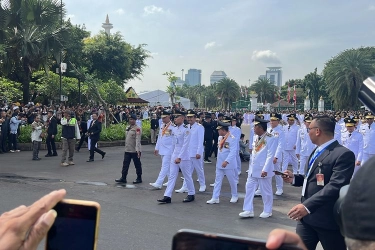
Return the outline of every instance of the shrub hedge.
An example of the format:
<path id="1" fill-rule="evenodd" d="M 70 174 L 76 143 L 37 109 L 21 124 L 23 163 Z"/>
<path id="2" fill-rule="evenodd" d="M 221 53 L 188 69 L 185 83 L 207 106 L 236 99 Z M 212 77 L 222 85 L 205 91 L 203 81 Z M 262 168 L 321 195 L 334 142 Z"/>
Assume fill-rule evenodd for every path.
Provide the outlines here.
<path id="1" fill-rule="evenodd" d="M 119 123 L 121 124 L 114 124 L 104 128 L 104 125 L 100 136 L 100 141 L 111 141 L 124 140 L 125 138 L 125 131 L 128 124 L 124 123 Z M 19 138 L 19 143 L 30 143 L 31 141 L 31 125 L 23 125 L 25 126 L 21 126 L 20 130 L 21 132 Z M 142 123 L 142 140 L 149 140 L 150 138 L 150 121 L 148 120 L 143 120 Z M 61 140 L 61 132 L 62 128 L 61 125 L 58 125 L 58 133 L 56 137 L 55 141 L 60 142 Z"/>

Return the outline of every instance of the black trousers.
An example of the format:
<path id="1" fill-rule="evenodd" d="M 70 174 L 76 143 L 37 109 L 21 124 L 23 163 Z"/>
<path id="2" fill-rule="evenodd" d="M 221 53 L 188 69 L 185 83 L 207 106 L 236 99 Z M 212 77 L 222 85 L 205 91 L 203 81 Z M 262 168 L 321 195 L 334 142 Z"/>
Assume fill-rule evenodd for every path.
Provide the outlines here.
<path id="1" fill-rule="evenodd" d="M 213 138 L 204 138 L 205 151 L 204 160 L 208 160 L 208 157 L 210 157 L 212 152 L 211 153 L 212 149 L 212 144 Z"/>
<path id="2" fill-rule="evenodd" d="M 212 154 L 213 152 L 216 158 L 217 157 L 218 149 L 218 137 L 216 136 L 215 135 L 213 139 L 214 141 L 214 145 L 213 143 L 212 149 L 210 155 L 211 158 Z"/>
<path id="3" fill-rule="evenodd" d="M 5 149 L 4 145 L 5 146 L 4 144 L 3 146 L 3 137 L 0 131 L 0 152 L 6 152 Z"/>
<path id="4" fill-rule="evenodd" d="M 296 232 L 301 238 L 308 250 L 315 250 L 318 243 L 320 241 L 322 246 L 324 250 L 347 250 L 346 245 L 344 239 L 339 230 L 331 230 L 314 227 L 302 221 L 299 221 L 296 228 Z"/>
<path id="5" fill-rule="evenodd" d="M 46 139 L 46 143 L 48 152 L 49 155 L 56 154 L 58 153 L 56 151 L 55 138 L 52 138 L 52 134 L 48 134 Z"/>
<path id="6" fill-rule="evenodd" d="M 94 153 L 96 152 L 102 155 L 104 154 L 104 152 L 96 147 L 96 145 L 98 141 L 98 139 L 91 139 L 90 148 L 90 157 L 88 158 L 93 159 L 94 159 Z"/>
<path id="7" fill-rule="evenodd" d="M 137 176 L 140 177 L 142 174 L 142 168 L 140 158 L 138 158 L 138 154 L 135 152 L 136 153 L 125 152 L 124 155 L 123 165 L 122 172 L 122 177 L 126 179 L 128 172 L 131 160 L 133 159 L 133 160 L 135 167 Z"/>
<path id="8" fill-rule="evenodd" d="M 12 134 L 11 132 L 10 137 L 10 142 L 11 146 L 10 149 L 16 150 L 18 149 L 17 144 L 17 134 Z"/>
<path id="9" fill-rule="evenodd" d="M 84 141 L 86 141 L 87 145 L 88 143 L 88 138 L 89 137 L 85 136 L 85 134 L 81 134 L 81 138 L 77 147 L 77 151 L 78 149 L 79 151 L 82 146 Z"/>

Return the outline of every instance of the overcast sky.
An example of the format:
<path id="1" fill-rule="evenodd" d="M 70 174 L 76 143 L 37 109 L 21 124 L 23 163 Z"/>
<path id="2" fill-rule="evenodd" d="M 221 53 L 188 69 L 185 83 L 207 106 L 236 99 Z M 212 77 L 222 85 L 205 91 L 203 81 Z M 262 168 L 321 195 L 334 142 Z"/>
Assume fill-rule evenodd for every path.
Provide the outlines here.
<path id="1" fill-rule="evenodd" d="M 215 70 L 224 70 L 228 76 L 241 85 L 248 85 L 250 78 L 252 83 L 265 72 L 267 66 L 279 66 L 283 68 L 283 83 L 289 79 L 302 78 L 316 67 L 320 73 L 325 62 L 341 51 L 350 48 L 375 45 L 375 0 L 317 0 L 311 1 L 287 0 L 120 0 L 93 1 L 89 0 L 65 0 L 67 15 L 74 24 L 84 24 L 93 36 L 99 32 L 107 14 L 114 27 L 111 32 L 120 31 L 126 41 L 134 45 L 141 44 L 148 44 L 147 48 L 152 54 L 153 58 L 147 61 L 148 65 L 141 80 L 133 80 L 127 86 L 133 86 L 137 92 L 158 89 L 165 90 L 168 83 L 162 74 L 167 71 L 175 71 L 177 76 L 181 76 L 181 69 L 197 68 L 202 70 L 202 84 L 208 85 L 211 73 Z"/>

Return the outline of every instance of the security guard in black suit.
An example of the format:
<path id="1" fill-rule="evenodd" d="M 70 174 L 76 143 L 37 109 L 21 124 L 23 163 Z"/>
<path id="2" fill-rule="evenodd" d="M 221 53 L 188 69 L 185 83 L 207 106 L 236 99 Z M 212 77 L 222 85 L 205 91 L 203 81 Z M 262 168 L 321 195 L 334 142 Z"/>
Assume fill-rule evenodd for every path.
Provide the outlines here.
<path id="1" fill-rule="evenodd" d="M 105 156 L 106 152 L 103 151 L 97 148 L 96 145 L 100 138 L 100 133 L 102 129 L 102 125 L 100 121 L 98 121 L 98 115 L 97 113 L 93 113 L 92 115 L 92 119 L 93 119 L 90 124 L 89 127 L 87 134 L 87 136 L 89 136 L 91 140 L 90 153 L 90 157 L 88 161 L 86 162 L 93 162 L 94 160 L 94 153 L 96 152 L 102 155 L 102 160 Z"/>

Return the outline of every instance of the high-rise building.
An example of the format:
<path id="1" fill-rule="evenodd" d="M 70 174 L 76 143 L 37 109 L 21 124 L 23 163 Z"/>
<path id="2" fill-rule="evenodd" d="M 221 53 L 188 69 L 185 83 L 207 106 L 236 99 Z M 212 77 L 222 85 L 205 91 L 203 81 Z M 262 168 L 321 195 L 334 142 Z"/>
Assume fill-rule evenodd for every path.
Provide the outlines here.
<path id="1" fill-rule="evenodd" d="M 227 78 L 227 76 L 225 72 L 223 71 L 215 71 L 211 74 L 210 79 L 210 84 L 213 84 L 221 80 L 222 79 Z"/>
<path id="2" fill-rule="evenodd" d="M 187 74 L 185 74 L 185 83 L 190 86 L 201 85 L 201 70 L 199 69 L 189 69 Z"/>
<path id="3" fill-rule="evenodd" d="M 266 72 L 266 78 L 270 80 L 270 82 L 274 84 L 275 85 L 280 88 L 282 85 L 282 72 L 281 68 L 283 67 L 268 67 L 268 70 Z"/>
<path id="4" fill-rule="evenodd" d="M 175 87 L 182 87 L 186 82 L 181 79 L 181 77 L 177 77 L 177 80 L 173 83 L 177 86 Z M 170 86 L 173 87 L 173 85 L 174 84 L 170 83 Z"/>

